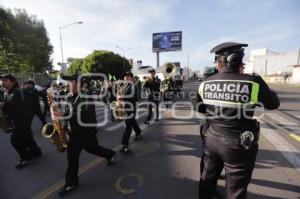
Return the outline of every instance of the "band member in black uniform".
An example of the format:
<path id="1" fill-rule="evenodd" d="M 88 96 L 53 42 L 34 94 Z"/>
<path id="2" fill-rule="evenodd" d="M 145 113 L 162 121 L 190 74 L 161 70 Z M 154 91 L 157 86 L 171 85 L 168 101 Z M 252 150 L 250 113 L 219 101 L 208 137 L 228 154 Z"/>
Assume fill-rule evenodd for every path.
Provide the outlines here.
<path id="1" fill-rule="evenodd" d="M 1 76 L 2 85 L 6 90 L 2 110 L 9 120 L 11 120 L 14 126 L 14 129 L 11 136 L 11 143 L 20 156 L 20 160 L 15 167 L 17 169 L 21 169 L 28 165 L 29 161 L 33 159 L 42 155 L 40 148 L 37 145 L 33 137 L 31 129 L 31 123 L 33 116 L 31 109 L 30 111 L 30 106 L 26 105 L 25 101 L 27 100 L 25 95 L 23 91 L 19 87 L 18 82 L 14 76 L 10 74 L 5 75 Z"/>
<path id="2" fill-rule="evenodd" d="M 257 75 L 241 74 L 243 65 L 244 47 L 249 45 L 231 42 L 227 42 L 214 47 L 210 53 L 215 53 L 215 57 L 218 73 L 205 78 L 199 87 L 199 100 L 201 102 L 197 110 L 207 115 L 206 124 L 201 133 L 203 140 L 203 152 L 200 167 L 199 199 L 208 199 L 213 198 L 213 194 L 219 177 L 223 168 L 225 168 L 226 188 L 226 198 L 235 199 L 245 199 L 247 195 L 247 188 L 251 178 L 255 163 L 258 148 L 259 130 L 260 132 L 259 122 L 253 119 L 255 106 L 262 106 L 266 109 L 273 110 L 279 107 L 280 103 L 279 99 L 276 93 L 270 89 L 261 77 Z"/>
<path id="3" fill-rule="evenodd" d="M 168 102 L 172 101 L 173 97 L 173 93 L 172 84 L 170 80 L 170 79 L 171 78 L 166 76 L 164 80 L 162 81 L 160 86 L 160 90 L 162 94 L 164 102 L 167 102 Z M 167 109 L 169 104 L 167 103 L 165 105 L 165 106 Z"/>
<path id="4" fill-rule="evenodd" d="M 35 114 L 40 120 L 43 126 L 46 124 L 45 116 L 42 114 L 41 105 L 40 107 L 39 93 L 35 88 L 35 83 L 32 81 L 30 80 L 24 83 L 24 93 L 26 98 L 27 96 L 26 105 L 27 105 L 31 107 L 30 110 L 32 111 L 32 115 L 34 118 Z M 32 119 L 33 121 L 33 118 Z"/>
<path id="5" fill-rule="evenodd" d="M 124 77 L 125 82 L 124 84 L 124 88 L 120 88 L 125 90 L 124 91 L 124 96 L 117 96 L 118 99 L 124 102 L 126 111 L 126 116 L 125 123 L 126 127 L 124 132 L 123 134 L 122 143 L 123 147 L 121 148 L 120 152 L 125 153 L 129 153 L 128 148 L 130 137 L 132 132 L 132 128 L 135 132 L 135 140 L 140 140 L 142 137 L 141 130 L 137 122 L 135 117 L 136 113 L 136 106 L 137 98 L 135 95 L 135 93 L 137 89 L 133 81 L 133 75 L 131 72 L 127 72 Z"/>
<path id="6" fill-rule="evenodd" d="M 148 97 L 148 101 L 150 102 L 154 102 L 156 107 L 156 119 L 154 120 L 158 121 L 159 119 L 159 109 L 160 91 L 160 80 L 157 78 L 155 76 L 156 73 L 154 69 L 149 71 L 150 75 L 151 75 L 149 79 L 148 78 L 144 84 L 144 88 L 145 88 L 149 89 L 150 93 Z M 148 124 L 149 124 L 151 119 L 152 119 L 152 104 L 149 104 L 148 106 L 149 112 L 145 122 L 143 123 Z"/>
<path id="7" fill-rule="evenodd" d="M 107 82 L 107 98 L 109 99 L 109 103 L 114 102 L 112 101 L 116 101 L 116 95 L 117 91 L 114 91 L 112 90 L 117 88 L 117 86 L 113 86 L 115 81 L 113 80 L 111 80 Z M 112 109 L 111 112 L 111 121 L 114 122 L 115 122 L 116 119 L 115 118 Z"/>
<path id="8" fill-rule="evenodd" d="M 96 135 L 97 131 L 96 124 L 97 122 L 96 117 L 95 106 L 92 104 L 85 104 L 80 107 L 79 104 L 82 102 L 91 102 L 93 99 L 87 99 L 79 96 L 77 88 L 77 81 L 78 75 L 74 75 L 70 76 L 64 76 L 63 79 L 67 80 L 69 85 L 70 93 L 66 96 L 66 101 L 72 104 L 72 109 L 69 107 L 66 108 L 65 112 L 57 111 L 53 112 L 55 117 L 59 117 L 69 115 L 71 115 L 70 119 L 66 120 L 68 124 L 69 130 L 69 140 L 67 150 L 68 167 L 65 176 L 65 185 L 63 189 L 59 192 L 59 196 L 63 197 L 76 188 L 79 184 L 78 178 L 79 162 L 79 157 L 82 149 L 83 149 L 90 153 L 100 157 L 104 157 L 108 162 L 108 166 L 112 165 L 115 161 L 115 157 L 116 153 L 109 149 L 102 147 L 98 145 L 98 141 Z M 90 125 L 95 124 L 95 126 L 84 126 L 84 124 Z M 81 118 L 81 121 L 78 120 Z"/>
<path id="9" fill-rule="evenodd" d="M 40 90 L 40 95 L 42 99 L 44 106 L 43 112 L 43 116 L 46 117 L 47 113 L 50 113 L 50 109 L 47 98 L 47 90 L 50 86 L 51 83 L 49 83 L 46 88 L 41 91 Z"/>

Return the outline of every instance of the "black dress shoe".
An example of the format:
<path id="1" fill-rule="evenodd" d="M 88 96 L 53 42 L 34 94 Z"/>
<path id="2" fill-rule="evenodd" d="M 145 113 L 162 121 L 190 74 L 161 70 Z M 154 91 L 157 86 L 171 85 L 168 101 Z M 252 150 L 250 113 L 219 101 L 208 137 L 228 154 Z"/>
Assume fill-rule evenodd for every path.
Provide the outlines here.
<path id="1" fill-rule="evenodd" d="M 64 197 L 73 191 L 78 187 L 78 184 L 74 184 L 74 185 L 65 186 L 63 189 L 62 188 L 58 194 L 60 197 Z"/>
<path id="2" fill-rule="evenodd" d="M 107 164 L 108 167 L 113 165 L 115 163 L 116 159 L 116 153 L 114 152 L 111 158 L 108 158 L 107 161 L 108 161 Z"/>
<path id="3" fill-rule="evenodd" d="M 30 161 L 28 160 L 20 160 L 15 166 L 16 169 L 19 170 L 26 167 L 26 165 L 27 167 Z"/>
<path id="4" fill-rule="evenodd" d="M 134 139 L 136 141 L 143 139 L 142 138 L 142 134 L 140 133 L 137 135 L 136 136 Z"/>
<path id="5" fill-rule="evenodd" d="M 42 156 L 42 152 L 40 152 L 40 153 L 32 155 L 31 157 L 33 157 L 30 159 L 35 159 L 41 157 Z"/>
<path id="6" fill-rule="evenodd" d="M 128 153 L 129 151 L 129 150 L 127 145 L 123 145 L 123 146 L 120 150 L 121 153 Z"/>

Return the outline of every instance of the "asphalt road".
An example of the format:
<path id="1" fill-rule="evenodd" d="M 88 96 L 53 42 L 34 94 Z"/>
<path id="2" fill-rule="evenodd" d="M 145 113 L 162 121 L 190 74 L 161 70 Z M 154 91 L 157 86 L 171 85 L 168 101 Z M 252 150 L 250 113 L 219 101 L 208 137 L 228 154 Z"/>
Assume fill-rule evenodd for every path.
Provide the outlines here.
<path id="1" fill-rule="evenodd" d="M 112 167 L 107 167 L 105 160 L 98 158 L 83 151 L 80 160 L 80 187 L 67 197 L 77 199 L 81 198 L 126 199 L 196 199 L 199 176 L 199 169 L 201 150 L 201 143 L 199 135 L 199 121 L 202 116 L 194 112 L 189 105 L 189 99 L 193 96 L 199 82 L 186 82 L 184 86 L 184 95 L 178 99 L 174 109 L 165 109 L 161 108 L 162 116 L 161 120 L 157 122 L 152 122 L 150 126 L 143 124 L 146 113 L 142 108 L 138 122 L 143 130 L 144 138 L 140 141 L 130 143 L 130 155 L 117 154 L 117 163 Z M 262 126 L 261 130 L 260 149 L 249 190 L 248 198 L 252 199 L 261 198 L 271 199 L 284 198 L 300 198 L 300 167 L 299 160 L 300 156 L 298 139 L 300 122 L 299 123 L 300 108 L 298 104 L 300 97 L 300 90 L 293 88 L 274 87 L 281 99 L 281 106 L 278 111 L 268 112 L 261 118 Z M 18 156 L 10 144 L 10 136 L 0 132 L 0 198 L 9 199 L 46 198 L 57 198 L 57 192 L 63 186 L 66 167 L 66 154 L 58 154 L 51 143 L 40 135 L 41 124 L 36 118 L 32 126 L 36 140 L 43 151 L 43 156 L 31 163 L 29 167 L 18 171 L 13 168 Z M 123 122 L 115 123 L 108 122 L 106 125 L 99 127 L 98 137 L 100 145 L 111 148 L 117 151 L 120 147 L 121 138 L 124 127 Z M 221 199 L 224 194 L 224 179 L 220 179 L 217 189 Z M 105 114 L 110 115 L 99 106 L 97 111 L 98 119 L 102 123 Z"/>

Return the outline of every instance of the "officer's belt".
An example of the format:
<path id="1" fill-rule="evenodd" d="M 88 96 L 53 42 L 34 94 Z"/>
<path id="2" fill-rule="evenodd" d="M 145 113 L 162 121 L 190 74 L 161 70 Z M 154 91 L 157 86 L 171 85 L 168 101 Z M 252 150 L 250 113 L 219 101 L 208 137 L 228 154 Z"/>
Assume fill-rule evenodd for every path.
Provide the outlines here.
<path id="1" fill-rule="evenodd" d="M 215 130 L 210 126 L 209 125 L 208 132 L 206 133 L 210 133 L 209 132 L 215 135 L 219 136 L 223 136 L 231 139 L 235 139 L 239 140 L 240 138 L 240 133 L 235 133 L 223 131 L 221 132 Z"/>
<path id="2" fill-rule="evenodd" d="M 209 127 L 208 131 L 214 134 L 219 136 L 223 136 L 231 139 L 240 139 L 241 134 L 245 132 L 234 133 L 225 131 L 219 132 L 215 130 L 211 127 Z M 254 140 L 257 141 L 259 140 L 259 130 L 255 132 L 251 131 L 252 132 L 254 136 Z"/>

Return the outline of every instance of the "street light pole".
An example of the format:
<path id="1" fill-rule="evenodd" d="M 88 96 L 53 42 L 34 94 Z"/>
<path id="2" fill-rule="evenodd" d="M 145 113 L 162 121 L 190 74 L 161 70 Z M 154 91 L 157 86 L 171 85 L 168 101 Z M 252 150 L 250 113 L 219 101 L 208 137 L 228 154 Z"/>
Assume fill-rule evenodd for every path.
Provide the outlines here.
<path id="1" fill-rule="evenodd" d="M 60 36 L 60 40 L 61 54 L 61 69 L 63 66 L 64 62 L 63 51 L 62 36 L 62 31 L 60 31 L 64 28 L 74 25 L 78 24 L 82 24 L 83 22 L 81 21 L 77 21 L 79 22 L 76 22 L 62 26 L 59 27 Z"/>
<path id="2" fill-rule="evenodd" d="M 61 68 L 63 65 L 64 59 L 63 55 L 63 51 L 62 40 L 61 27 L 59 27 L 60 36 L 60 40 L 61 54 Z"/>
<path id="3" fill-rule="evenodd" d="M 123 55 L 124 61 L 123 59 L 124 70 L 125 68 L 125 52 L 126 50 L 130 50 L 132 48 L 123 48 L 117 45 L 116 48 L 121 49 L 123 51 Z"/>

